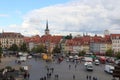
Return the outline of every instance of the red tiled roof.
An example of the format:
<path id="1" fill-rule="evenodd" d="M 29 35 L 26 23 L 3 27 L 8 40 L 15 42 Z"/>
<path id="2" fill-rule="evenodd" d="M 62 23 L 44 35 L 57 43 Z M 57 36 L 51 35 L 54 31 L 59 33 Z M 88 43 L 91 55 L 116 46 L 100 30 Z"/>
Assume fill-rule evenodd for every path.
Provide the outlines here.
<path id="1" fill-rule="evenodd" d="M 66 40 L 66 45 L 70 46 L 81 45 L 90 45 L 90 42 L 101 43 L 107 42 L 111 42 L 111 40 L 109 40 L 110 38 L 106 40 L 106 39 L 100 36 L 96 36 L 96 35 L 92 37 L 90 36 L 86 36 L 74 38 L 70 40 Z"/>
<path id="2" fill-rule="evenodd" d="M 62 36 L 54 36 L 48 35 L 40 37 L 41 36 L 35 35 L 37 36 L 27 37 L 23 39 L 27 42 L 41 43 L 44 43 L 48 42 L 56 44 L 58 44 L 62 38 Z"/>
<path id="3" fill-rule="evenodd" d="M 21 33 L 9 32 L 4 32 L 0 34 L 0 38 L 6 37 L 10 37 L 15 38 L 16 37 L 23 38 L 24 37 Z"/>
<path id="4" fill-rule="evenodd" d="M 120 40 L 120 34 L 112 34 L 110 35 L 112 39 L 115 38 L 119 38 Z"/>
<path id="5" fill-rule="evenodd" d="M 33 42 L 38 43 L 40 40 L 40 36 L 38 35 L 34 35 L 36 36 L 28 37 L 24 37 L 24 41 L 28 43 L 31 42 Z"/>
<path id="6" fill-rule="evenodd" d="M 42 44 L 43 43 L 48 42 L 58 44 L 62 38 L 62 36 L 53 36 L 47 35 L 49 36 L 42 36 L 41 39 Z"/>

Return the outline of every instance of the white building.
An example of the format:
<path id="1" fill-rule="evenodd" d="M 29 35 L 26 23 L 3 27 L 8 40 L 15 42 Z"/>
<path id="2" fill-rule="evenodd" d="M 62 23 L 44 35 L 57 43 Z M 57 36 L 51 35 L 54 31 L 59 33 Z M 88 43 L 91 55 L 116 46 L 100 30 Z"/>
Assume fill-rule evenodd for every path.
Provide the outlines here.
<path id="1" fill-rule="evenodd" d="M 107 44 L 105 43 L 97 43 L 93 42 L 91 43 L 90 44 L 90 51 L 95 53 L 98 54 L 105 54 L 105 53 L 107 50 Z"/>
<path id="2" fill-rule="evenodd" d="M 114 50 L 114 52 L 120 52 L 120 34 L 111 34 L 112 46 L 112 50 Z"/>

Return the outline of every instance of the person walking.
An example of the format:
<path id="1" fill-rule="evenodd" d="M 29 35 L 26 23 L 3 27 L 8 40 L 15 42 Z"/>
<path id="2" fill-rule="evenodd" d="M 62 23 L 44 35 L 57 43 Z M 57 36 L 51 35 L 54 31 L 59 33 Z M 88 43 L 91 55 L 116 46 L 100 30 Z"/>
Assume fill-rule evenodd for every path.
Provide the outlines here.
<path id="1" fill-rule="evenodd" d="M 71 66 L 69 63 L 69 71 L 71 67 Z"/>
<path id="2" fill-rule="evenodd" d="M 91 80 L 91 74 L 89 77 L 89 80 Z"/>
<path id="3" fill-rule="evenodd" d="M 28 80 L 30 77 L 30 73 L 27 73 Z"/>
<path id="4" fill-rule="evenodd" d="M 75 80 L 75 75 L 73 75 L 73 80 Z"/>
<path id="5" fill-rule="evenodd" d="M 94 80 L 96 80 L 94 76 L 93 79 Z"/>
<path id="6" fill-rule="evenodd" d="M 77 65 L 76 63 L 75 66 L 75 70 L 77 66 Z"/>
<path id="7" fill-rule="evenodd" d="M 44 80 L 46 80 L 46 76 L 44 76 Z"/>
<path id="8" fill-rule="evenodd" d="M 24 76 L 24 79 L 28 78 L 27 77 L 26 71 L 23 76 Z"/>
<path id="9" fill-rule="evenodd" d="M 87 74 L 86 79 L 88 80 L 88 76 Z"/>
<path id="10" fill-rule="evenodd" d="M 51 68 L 53 74 L 54 71 L 54 68 Z"/>

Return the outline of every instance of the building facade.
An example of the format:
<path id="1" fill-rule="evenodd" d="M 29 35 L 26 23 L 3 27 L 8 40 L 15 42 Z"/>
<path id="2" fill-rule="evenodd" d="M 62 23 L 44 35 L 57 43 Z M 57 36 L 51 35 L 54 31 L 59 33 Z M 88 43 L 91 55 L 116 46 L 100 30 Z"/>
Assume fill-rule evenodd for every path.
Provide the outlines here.
<path id="1" fill-rule="evenodd" d="M 116 52 L 120 52 L 120 34 L 111 34 L 112 45 L 112 49 L 116 54 Z"/>
<path id="2" fill-rule="evenodd" d="M 9 32 L 4 32 L 0 34 L 0 46 L 4 49 L 5 48 L 9 48 L 14 44 L 15 44 L 19 47 L 24 41 L 24 36 L 19 33 Z"/>

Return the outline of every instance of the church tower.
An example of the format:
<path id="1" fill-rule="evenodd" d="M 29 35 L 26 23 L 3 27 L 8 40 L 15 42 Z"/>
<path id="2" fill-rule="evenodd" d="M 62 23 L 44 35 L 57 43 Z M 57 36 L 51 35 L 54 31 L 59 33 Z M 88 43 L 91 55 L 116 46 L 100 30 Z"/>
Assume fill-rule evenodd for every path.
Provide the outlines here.
<path id="1" fill-rule="evenodd" d="M 109 35 L 110 35 L 110 34 L 109 30 L 104 30 L 104 36 Z"/>
<path id="2" fill-rule="evenodd" d="M 49 31 L 48 24 L 48 19 L 46 23 L 45 35 L 49 35 Z"/>

